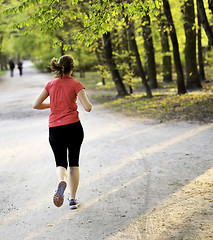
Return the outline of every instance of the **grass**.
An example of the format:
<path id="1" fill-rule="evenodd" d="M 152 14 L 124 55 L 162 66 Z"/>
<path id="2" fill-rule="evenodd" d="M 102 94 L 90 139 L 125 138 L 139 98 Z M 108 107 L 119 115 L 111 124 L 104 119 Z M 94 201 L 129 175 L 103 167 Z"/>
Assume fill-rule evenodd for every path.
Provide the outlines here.
<path id="1" fill-rule="evenodd" d="M 129 96 L 123 98 L 113 99 L 111 94 L 94 95 L 93 98 L 98 101 L 103 103 L 105 106 L 109 107 L 118 112 L 121 112 L 127 115 L 137 117 L 149 119 L 157 119 L 161 121 L 180 120 L 186 120 L 204 122 L 213 122 L 213 95 L 209 94 L 196 94 L 192 93 L 183 95 L 167 94 L 153 93 L 154 97 L 150 99 L 145 96 L 145 94 L 137 94 Z"/>
<path id="2" fill-rule="evenodd" d="M 74 73 L 74 78 L 81 81 L 81 82 L 87 89 L 98 90 L 112 90 L 116 87 L 115 86 L 111 78 L 109 77 L 105 79 L 106 85 L 102 85 L 102 81 L 100 76 L 101 75 L 96 72 L 86 72 L 86 74 L 85 78 L 80 78 L 78 71 L 77 73 Z"/>
<path id="3" fill-rule="evenodd" d="M 4 71 L 0 71 L 0 77 L 6 74 L 8 72 Z"/>
<path id="4" fill-rule="evenodd" d="M 187 94 L 181 95 L 177 95 L 177 90 L 176 81 L 169 83 L 164 83 L 161 76 L 158 76 L 158 82 L 159 88 L 153 92 L 153 98 L 147 98 L 142 87 L 140 78 L 133 78 L 134 94 L 121 98 L 117 98 L 115 88 L 113 81 L 109 78 L 106 79 L 106 85 L 102 85 L 100 76 L 96 73 L 86 73 L 86 79 L 81 79 L 76 76 L 75 77 L 80 80 L 87 89 L 91 89 L 95 91 L 92 97 L 94 100 L 101 103 L 117 112 L 120 112 L 130 116 L 149 119 L 157 119 L 161 121 L 179 120 L 188 121 L 209 122 L 213 122 L 213 70 L 209 67 L 206 72 L 206 77 L 207 81 L 202 83 L 203 88 L 199 90 L 188 92 Z M 126 86 L 128 90 L 128 83 L 125 82 Z"/>

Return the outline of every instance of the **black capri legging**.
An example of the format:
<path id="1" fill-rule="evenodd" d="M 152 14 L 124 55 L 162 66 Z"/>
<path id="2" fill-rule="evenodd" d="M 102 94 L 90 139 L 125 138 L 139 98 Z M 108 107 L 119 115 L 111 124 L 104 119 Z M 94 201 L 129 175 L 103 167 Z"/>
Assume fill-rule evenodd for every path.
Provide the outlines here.
<path id="1" fill-rule="evenodd" d="M 80 121 L 78 122 L 70 124 L 54 127 L 50 127 L 49 130 L 49 141 L 55 157 L 56 164 L 57 168 L 59 166 L 66 168 L 68 167 L 68 161 L 69 163 L 69 167 L 79 166 L 79 157 L 81 145 L 84 137 L 84 134 L 82 126 Z M 67 157 L 67 152 L 68 154 L 68 160 Z"/>

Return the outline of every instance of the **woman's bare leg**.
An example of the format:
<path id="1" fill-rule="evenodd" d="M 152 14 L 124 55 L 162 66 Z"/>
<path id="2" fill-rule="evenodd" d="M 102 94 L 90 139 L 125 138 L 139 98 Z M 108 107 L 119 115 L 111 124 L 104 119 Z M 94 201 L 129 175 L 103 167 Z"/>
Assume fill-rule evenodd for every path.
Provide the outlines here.
<path id="1" fill-rule="evenodd" d="M 69 178 L 68 182 L 69 182 L 70 193 L 70 197 L 71 199 L 75 199 L 77 190 L 78 188 L 79 182 L 79 178 L 80 174 L 79 171 L 79 167 L 70 167 L 69 170 Z"/>
<path id="2" fill-rule="evenodd" d="M 58 166 L 56 169 L 56 174 L 59 182 L 64 181 L 66 181 L 67 177 L 67 169 L 61 166 Z"/>

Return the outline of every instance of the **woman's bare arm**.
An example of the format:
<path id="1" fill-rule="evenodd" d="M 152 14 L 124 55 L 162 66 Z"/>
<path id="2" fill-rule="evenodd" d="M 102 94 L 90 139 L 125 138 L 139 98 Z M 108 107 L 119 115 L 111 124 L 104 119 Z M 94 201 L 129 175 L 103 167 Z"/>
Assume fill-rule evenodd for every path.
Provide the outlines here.
<path id="1" fill-rule="evenodd" d="M 77 94 L 80 101 L 84 109 L 88 112 L 90 112 L 92 109 L 92 105 L 90 101 L 88 100 L 85 89 L 81 89 L 78 93 L 79 94 Z"/>
<path id="2" fill-rule="evenodd" d="M 40 94 L 35 101 L 34 100 L 33 107 L 34 109 L 38 109 L 40 110 L 50 108 L 50 103 L 43 103 L 44 101 L 49 95 L 46 89 L 44 88 Z"/>

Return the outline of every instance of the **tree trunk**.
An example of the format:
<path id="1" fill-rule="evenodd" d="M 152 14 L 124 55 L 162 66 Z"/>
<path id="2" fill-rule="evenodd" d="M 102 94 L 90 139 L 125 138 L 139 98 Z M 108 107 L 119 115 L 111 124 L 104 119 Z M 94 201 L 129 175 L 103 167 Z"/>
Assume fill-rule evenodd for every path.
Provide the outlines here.
<path id="1" fill-rule="evenodd" d="M 106 59 L 108 65 L 110 69 L 113 80 L 115 84 L 116 89 L 118 94 L 118 96 L 124 96 L 128 95 L 127 91 L 120 75 L 115 62 L 113 58 L 112 47 L 111 41 L 111 37 L 110 32 L 106 32 L 108 33 L 103 34 L 104 47 Z"/>
<path id="2" fill-rule="evenodd" d="M 0 40 L 0 66 L 2 72 L 3 70 L 3 59 L 2 48 L 2 44 L 3 38 L 1 35 Z"/>
<path id="3" fill-rule="evenodd" d="M 163 4 L 164 10 L 167 20 L 168 25 L 170 32 L 170 36 L 172 41 L 173 47 L 173 53 L 175 65 L 177 76 L 177 80 L 178 94 L 184 94 L 187 92 L 185 87 L 183 71 L 182 65 L 180 57 L 178 40 L 177 39 L 176 31 L 171 13 L 170 6 L 168 0 L 163 0 Z"/>
<path id="4" fill-rule="evenodd" d="M 209 9 L 210 9 L 212 13 L 213 15 L 213 0 L 208 0 Z"/>
<path id="5" fill-rule="evenodd" d="M 106 78 L 102 76 L 102 84 L 105 85 L 106 85 L 105 79 Z"/>
<path id="6" fill-rule="evenodd" d="M 213 46 L 213 34 L 207 18 L 203 2 L 203 0 L 196 0 L 197 4 L 198 13 L 200 17 L 201 22 L 208 38 L 210 45 Z"/>
<path id="7" fill-rule="evenodd" d="M 183 9 L 184 21 L 184 27 L 186 39 L 185 46 L 185 54 L 186 74 L 186 85 L 187 89 L 193 89 L 202 88 L 201 82 L 200 81 L 198 72 L 197 68 L 196 51 L 196 34 L 195 21 L 194 4 L 193 0 L 188 0 L 184 1 Z"/>
<path id="8" fill-rule="evenodd" d="M 146 12 L 144 17 L 142 19 L 142 24 L 144 43 L 144 47 L 146 52 L 147 64 L 147 70 L 149 79 L 150 87 L 153 88 L 153 89 L 159 87 L 157 86 L 156 71 L 156 67 L 154 49 L 152 35 L 152 33 L 150 23 L 150 18 L 147 12 Z"/>
<path id="9" fill-rule="evenodd" d="M 62 42 L 62 45 L 60 47 L 61 56 L 65 55 L 64 46 L 64 42 Z"/>
<path id="10" fill-rule="evenodd" d="M 166 20 L 164 15 L 163 15 L 161 11 L 160 14 L 158 16 L 158 23 L 160 31 L 161 41 L 163 57 L 163 81 L 166 82 L 172 82 L 172 66 L 170 52 L 169 41 L 168 36 L 168 32 L 166 28 Z"/>
<path id="11" fill-rule="evenodd" d="M 3 71 L 2 58 L 2 54 L 0 50 L 0 67 L 1 71 Z"/>
<path id="12" fill-rule="evenodd" d="M 60 40 L 62 45 L 60 47 L 61 56 L 65 55 L 64 48 L 64 41 L 63 37 L 62 37 L 58 34 L 56 34 L 56 37 Z"/>
<path id="13" fill-rule="evenodd" d="M 198 56 L 199 72 L 199 76 L 201 81 L 205 81 L 206 80 L 205 76 L 204 65 L 203 55 L 202 44 L 201 29 L 201 23 L 199 14 L 197 12 L 198 26 Z"/>
<path id="14" fill-rule="evenodd" d="M 128 84 L 129 82 L 129 91 L 131 95 L 133 92 L 132 76 L 133 74 L 131 58 L 131 54 L 132 55 L 130 50 L 128 38 L 128 32 L 127 34 L 128 30 L 127 27 L 125 27 L 128 26 L 129 22 L 128 16 L 125 17 L 125 19 L 126 25 L 127 26 L 123 26 L 124 37 L 123 42 L 125 49 L 127 52 L 127 61 L 128 67 L 127 71 L 129 72 L 128 76 L 129 74 Z M 123 16 L 124 18 L 124 15 Z"/>
<path id="15" fill-rule="evenodd" d="M 85 72 L 82 68 L 80 71 L 80 78 L 85 78 Z"/>
<path id="16" fill-rule="evenodd" d="M 8 56 L 4 54 L 3 53 L 2 65 L 3 63 L 3 68 L 4 70 L 8 70 Z"/>
<path id="17" fill-rule="evenodd" d="M 103 71 L 104 67 L 104 59 L 103 61 L 102 56 L 101 51 L 102 53 L 101 43 L 99 39 L 98 41 L 98 46 L 95 50 L 96 56 L 100 65 L 102 66 L 101 69 L 101 73 L 102 83 L 103 85 L 107 84 L 105 83 L 104 70 Z"/>
<path id="18" fill-rule="evenodd" d="M 2 57 L 2 55 L 1 50 L 0 52 L 0 68 L 2 72 L 3 70 Z"/>
<path id="19" fill-rule="evenodd" d="M 145 72 L 142 65 L 138 49 L 137 44 L 135 39 L 134 28 L 134 23 L 132 20 L 129 24 L 128 29 L 128 33 L 130 45 L 130 48 L 133 54 L 136 58 L 136 61 L 139 73 L 142 80 L 142 85 L 143 83 L 147 96 L 147 97 L 151 98 L 152 97 L 152 93 L 148 84 L 146 77 Z"/>

